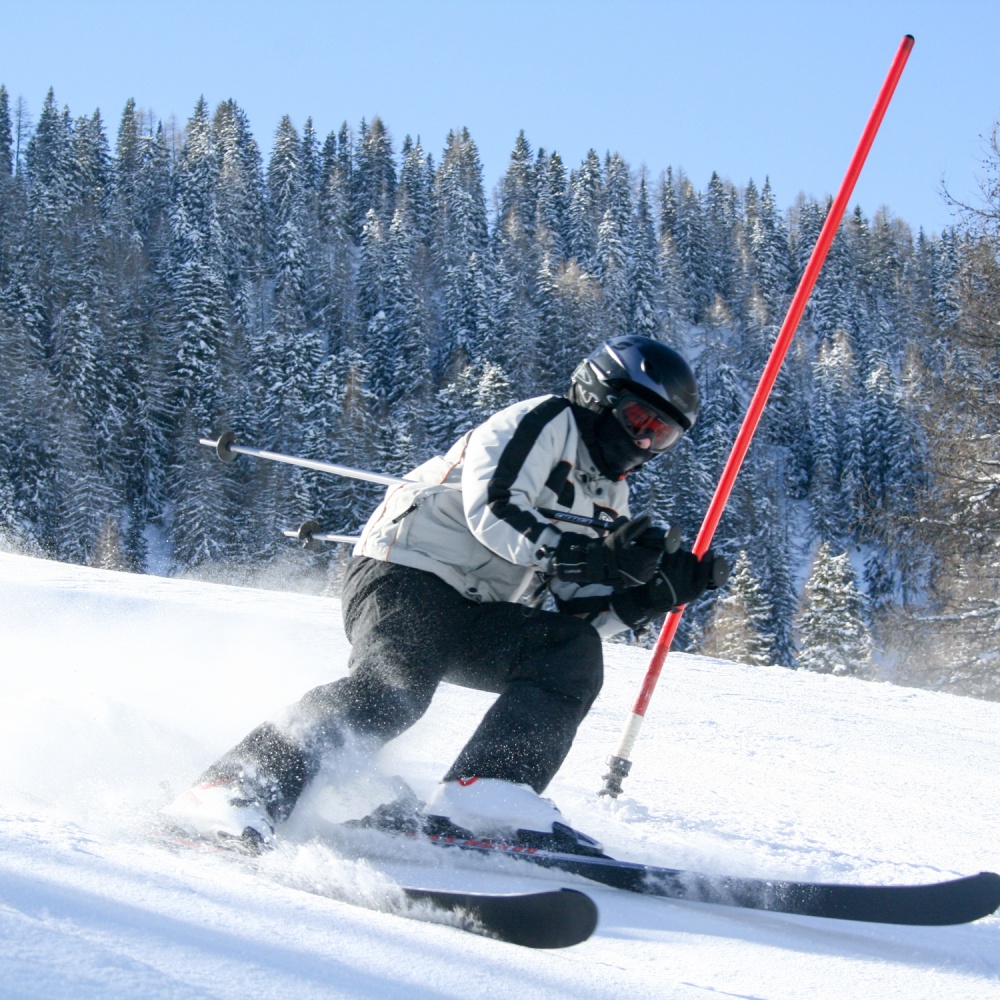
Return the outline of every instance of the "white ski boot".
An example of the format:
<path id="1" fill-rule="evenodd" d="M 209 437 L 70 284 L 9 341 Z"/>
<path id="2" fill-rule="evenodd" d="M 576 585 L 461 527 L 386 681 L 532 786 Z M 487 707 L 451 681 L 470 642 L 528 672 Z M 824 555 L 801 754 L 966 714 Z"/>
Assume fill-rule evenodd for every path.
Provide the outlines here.
<path id="1" fill-rule="evenodd" d="M 274 823 L 262 799 L 238 779 L 227 781 L 203 782 L 186 791 L 171 803 L 160 810 L 160 816 L 183 833 L 227 847 L 252 853 L 274 846 Z"/>
<path id="2" fill-rule="evenodd" d="M 473 777 L 440 783 L 425 809 L 429 822 L 429 832 L 446 835 L 449 826 L 461 835 L 469 834 L 473 837 L 510 840 L 516 844 L 562 852 L 599 855 L 603 852 L 599 842 L 569 826 L 553 802 L 537 794 L 530 786 L 497 779 Z"/>

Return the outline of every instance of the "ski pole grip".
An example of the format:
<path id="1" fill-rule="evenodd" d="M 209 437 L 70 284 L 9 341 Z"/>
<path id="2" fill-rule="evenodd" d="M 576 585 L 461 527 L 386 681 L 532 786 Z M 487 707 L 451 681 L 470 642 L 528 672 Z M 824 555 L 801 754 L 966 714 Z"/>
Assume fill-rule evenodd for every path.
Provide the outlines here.
<path id="1" fill-rule="evenodd" d="M 682 531 L 679 525 L 675 525 L 668 527 L 654 524 L 644 532 L 636 542 L 641 545 L 671 554 L 678 550 L 681 543 Z"/>
<path id="2" fill-rule="evenodd" d="M 717 589 L 725 586 L 729 579 L 731 572 L 731 566 L 728 560 L 721 556 L 716 556 L 713 560 L 711 571 L 711 588 Z"/>

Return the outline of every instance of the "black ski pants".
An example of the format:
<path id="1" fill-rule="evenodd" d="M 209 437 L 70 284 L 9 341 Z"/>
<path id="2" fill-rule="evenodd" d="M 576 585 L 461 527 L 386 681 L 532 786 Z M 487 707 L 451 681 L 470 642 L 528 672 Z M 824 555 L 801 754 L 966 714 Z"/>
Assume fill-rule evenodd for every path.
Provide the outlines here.
<path id="1" fill-rule="evenodd" d="M 348 676 L 310 691 L 284 715 L 280 730 L 270 723 L 258 728 L 205 775 L 220 778 L 249 763 L 257 773 L 273 775 L 277 816 L 287 815 L 305 782 L 315 773 L 323 756 L 339 746 L 347 729 L 380 745 L 403 733 L 425 713 L 441 680 L 499 695 L 447 773 L 444 780 L 480 776 L 527 784 L 541 793 L 567 756 L 578 727 L 600 690 L 603 678 L 602 644 L 594 627 L 580 618 L 506 602 L 480 603 L 470 601 L 432 573 L 358 556 L 348 565 L 342 598 L 346 631 L 352 645 Z"/>

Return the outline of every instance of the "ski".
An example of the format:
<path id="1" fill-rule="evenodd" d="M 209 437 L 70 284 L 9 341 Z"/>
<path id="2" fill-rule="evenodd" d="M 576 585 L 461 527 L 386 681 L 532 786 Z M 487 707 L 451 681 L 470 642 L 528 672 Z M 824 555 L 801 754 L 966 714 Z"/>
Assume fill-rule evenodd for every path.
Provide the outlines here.
<path id="1" fill-rule="evenodd" d="M 554 949 L 570 947 L 588 939 L 597 926 L 598 910 L 593 900 L 580 890 L 564 888 L 534 892 L 502 893 L 466 892 L 409 886 L 396 884 L 391 888 L 402 896 L 402 902 L 396 902 L 390 893 L 376 904 L 358 899 L 334 897 L 339 901 L 405 918 L 443 923 L 461 930 L 520 946 L 539 949 Z M 242 841 L 234 840 L 231 845 L 189 836 L 175 831 L 153 830 L 149 833 L 154 842 L 171 850 L 193 849 L 251 863 L 259 854 Z M 310 888 L 303 889 L 312 893 L 323 895 Z"/>
<path id="2" fill-rule="evenodd" d="M 990 872 L 925 885 L 875 885 L 778 880 L 749 877 L 717 876 L 615 859 L 610 857 L 565 853 L 485 839 L 469 839 L 429 834 L 415 837 L 441 847 L 487 855 L 501 855 L 538 866 L 583 877 L 606 886 L 651 896 L 805 916 L 880 923 L 933 926 L 967 923 L 992 914 L 1000 905 L 1000 875 Z"/>
<path id="3" fill-rule="evenodd" d="M 442 890 L 402 887 L 403 894 L 412 903 L 427 903 L 435 909 L 458 914 L 463 918 L 462 927 L 505 942 L 531 948 L 550 949 L 569 947 L 582 942 L 591 936 L 597 925 L 598 911 L 595 902 L 583 892 L 565 888 L 540 892 L 504 894 L 472 892 L 466 893 Z"/>

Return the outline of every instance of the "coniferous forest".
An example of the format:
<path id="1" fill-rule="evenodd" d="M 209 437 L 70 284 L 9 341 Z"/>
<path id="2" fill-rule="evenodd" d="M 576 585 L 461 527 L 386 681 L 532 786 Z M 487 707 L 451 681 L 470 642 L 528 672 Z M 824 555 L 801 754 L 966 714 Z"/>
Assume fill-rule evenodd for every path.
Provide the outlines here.
<path id="1" fill-rule="evenodd" d="M 519 135 L 496 190 L 487 191 L 473 136 L 462 129 L 431 151 L 407 135 L 399 145 L 378 117 L 324 136 L 282 118 L 269 151 L 260 150 L 244 112 L 231 100 L 213 110 L 201 99 L 183 128 L 154 120 L 129 100 L 114 131 L 96 114 L 75 118 L 50 92 L 36 121 L 29 122 L 0 87 L 0 535 L 8 549 L 137 572 L 247 572 L 292 557 L 334 582 L 348 550 L 299 551 L 281 532 L 313 518 L 329 531 L 356 533 L 380 497 L 381 487 L 247 459 L 225 465 L 197 441 L 233 428 L 240 443 L 364 469 L 403 474 L 509 401 L 565 389 L 579 359 L 610 335 L 635 332 L 665 340 L 692 360 L 704 400 L 700 422 L 676 450 L 635 476 L 633 508 L 682 525 L 691 544 L 829 205 L 808 200 L 778 207 L 766 178 L 735 184 L 714 174 L 702 191 L 676 168 L 653 176 L 610 152 L 573 163 Z M 988 213 L 931 237 L 882 210 L 869 217 L 858 207 L 842 223 L 715 539 L 735 567 L 729 587 L 687 610 L 678 638 L 679 647 L 739 660 L 898 681 L 991 698 L 1000 697 L 996 451 L 1000 404 L 996 383 L 998 241 Z"/>

